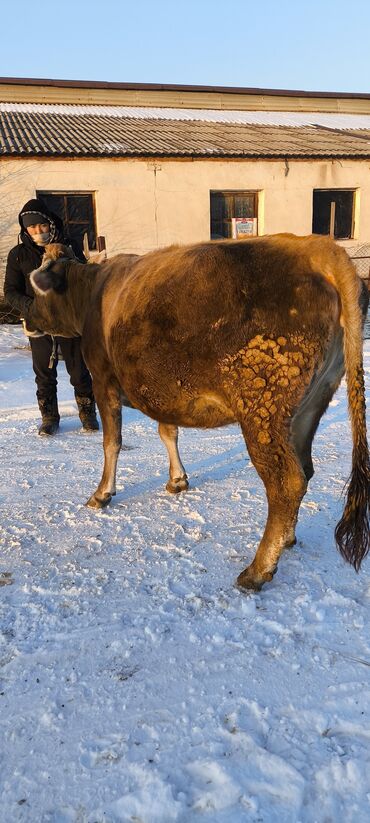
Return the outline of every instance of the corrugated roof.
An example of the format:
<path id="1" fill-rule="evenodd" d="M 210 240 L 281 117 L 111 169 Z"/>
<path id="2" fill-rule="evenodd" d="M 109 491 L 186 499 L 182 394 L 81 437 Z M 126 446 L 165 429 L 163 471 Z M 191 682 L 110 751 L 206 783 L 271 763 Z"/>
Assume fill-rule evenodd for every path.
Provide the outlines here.
<path id="1" fill-rule="evenodd" d="M 47 104 L 35 103 L 0 103 L 0 112 L 48 113 L 65 114 L 71 116 L 92 115 L 96 117 L 108 116 L 122 118 L 151 120 L 155 119 L 187 121 L 192 120 L 209 122 L 250 124 L 255 125 L 299 127 L 317 125 L 341 130 L 352 129 L 370 129 L 370 114 L 355 114 L 308 112 L 272 111 L 252 111 L 156 107 L 136 106 L 60 104 L 51 103 Z"/>
<path id="2" fill-rule="evenodd" d="M 370 158 L 370 128 L 364 128 L 365 117 L 347 115 L 352 122 L 343 127 L 344 115 L 338 115 L 339 120 L 331 119 L 328 126 L 316 113 L 311 116 L 312 122 L 277 125 L 278 119 L 268 123 L 260 120 L 260 112 L 253 112 L 250 120 L 229 121 L 217 119 L 207 118 L 204 110 L 180 119 L 173 116 L 173 110 L 168 110 L 165 117 L 148 114 L 148 110 L 134 111 L 131 107 L 129 115 L 125 109 L 117 117 L 117 109 L 112 113 L 108 107 L 29 104 L 0 104 L 0 156 L 50 156 L 113 157 L 144 156 L 217 157 L 280 157 L 295 158 L 345 157 Z"/>

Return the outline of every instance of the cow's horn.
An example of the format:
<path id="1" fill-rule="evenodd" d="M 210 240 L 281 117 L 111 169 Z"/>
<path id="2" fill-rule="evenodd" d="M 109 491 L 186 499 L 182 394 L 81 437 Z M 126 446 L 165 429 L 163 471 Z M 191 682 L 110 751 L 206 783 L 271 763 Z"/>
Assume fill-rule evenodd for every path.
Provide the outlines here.
<path id="1" fill-rule="evenodd" d="M 83 236 L 83 252 L 86 260 L 88 261 L 90 257 L 90 253 L 87 232 L 85 232 Z"/>

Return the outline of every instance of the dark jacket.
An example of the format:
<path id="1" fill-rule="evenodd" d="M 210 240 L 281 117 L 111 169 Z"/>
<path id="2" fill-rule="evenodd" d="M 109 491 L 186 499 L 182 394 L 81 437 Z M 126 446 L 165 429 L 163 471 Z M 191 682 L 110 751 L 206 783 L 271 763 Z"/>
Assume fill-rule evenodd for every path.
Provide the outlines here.
<path id="1" fill-rule="evenodd" d="M 20 212 L 18 218 L 20 226 L 20 231 L 18 245 L 11 249 L 8 255 L 4 286 L 4 294 L 6 302 L 20 313 L 20 316 L 26 319 L 34 298 L 34 292 L 30 280 L 30 273 L 41 265 L 44 248 L 36 245 L 23 226 L 21 215 L 28 211 L 35 211 L 41 213 L 50 224 L 51 234 L 51 242 L 58 242 L 70 245 L 70 241 L 64 236 L 62 221 L 46 207 L 41 199 L 32 199 L 26 203 Z"/>

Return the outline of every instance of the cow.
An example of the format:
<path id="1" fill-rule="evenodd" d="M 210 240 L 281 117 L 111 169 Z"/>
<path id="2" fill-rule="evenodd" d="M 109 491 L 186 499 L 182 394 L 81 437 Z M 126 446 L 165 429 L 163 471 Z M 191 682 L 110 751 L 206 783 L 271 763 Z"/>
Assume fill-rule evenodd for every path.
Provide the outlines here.
<path id="1" fill-rule="evenodd" d="M 100 508 L 109 503 L 116 490 L 116 464 L 121 445 L 121 407 L 123 393 L 134 407 L 159 422 L 159 434 L 169 453 L 168 492 L 176 493 L 188 489 L 188 480 L 177 446 L 178 426 L 208 428 L 239 423 L 251 459 L 264 484 L 268 503 L 268 516 L 264 532 L 252 563 L 238 575 L 237 586 L 257 590 L 274 576 L 282 549 L 293 545 L 299 507 L 313 473 L 311 446 L 320 420 L 345 372 L 353 443 L 352 468 L 343 515 L 334 532 L 341 555 L 358 570 L 369 549 L 369 490 L 370 468 L 366 426 L 365 397 L 362 353 L 362 327 L 369 299 L 346 252 L 328 237 L 281 234 L 241 240 L 210 241 L 195 245 L 167 247 L 141 256 L 121 254 L 101 264 L 84 265 L 64 258 L 63 248 L 47 247 L 42 265 L 30 275 L 36 295 L 31 313 L 31 324 L 48 333 L 65 336 L 82 335 L 82 350 L 93 379 L 93 387 L 102 422 L 105 461 L 102 478 L 86 505 Z"/>

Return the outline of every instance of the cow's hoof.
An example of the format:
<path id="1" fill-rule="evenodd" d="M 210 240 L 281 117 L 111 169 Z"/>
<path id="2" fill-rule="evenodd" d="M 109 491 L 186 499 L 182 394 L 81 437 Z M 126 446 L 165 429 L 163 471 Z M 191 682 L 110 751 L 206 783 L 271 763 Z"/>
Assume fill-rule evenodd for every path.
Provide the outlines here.
<path id="1" fill-rule="evenodd" d="M 242 572 L 241 572 L 237 579 L 236 584 L 238 588 L 245 590 L 260 591 L 265 582 L 271 582 L 276 571 L 277 567 L 273 571 L 262 573 L 257 573 L 250 567 L 249 567 Z"/>
<path id="2" fill-rule="evenodd" d="M 188 480 L 186 475 L 184 476 L 173 480 L 169 480 L 166 485 L 166 489 L 169 493 L 173 494 L 177 494 L 183 491 L 188 490 L 189 486 Z"/>
<path id="3" fill-rule="evenodd" d="M 292 539 L 286 542 L 284 548 L 286 549 L 290 549 L 294 547 L 297 543 L 297 540 L 295 536 Z"/>
<path id="4" fill-rule="evenodd" d="M 112 494 L 106 493 L 101 497 L 94 494 L 90 498 L 85 505 L 89 507 L 97 509 L 101 509 L 107 506 L 110 502 L 112 498 Z"/>

